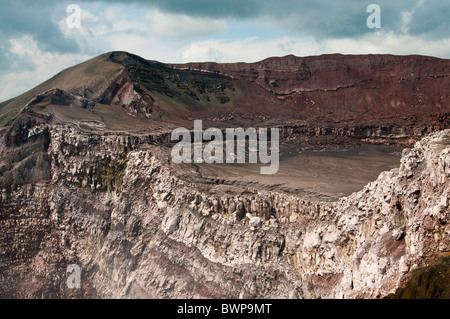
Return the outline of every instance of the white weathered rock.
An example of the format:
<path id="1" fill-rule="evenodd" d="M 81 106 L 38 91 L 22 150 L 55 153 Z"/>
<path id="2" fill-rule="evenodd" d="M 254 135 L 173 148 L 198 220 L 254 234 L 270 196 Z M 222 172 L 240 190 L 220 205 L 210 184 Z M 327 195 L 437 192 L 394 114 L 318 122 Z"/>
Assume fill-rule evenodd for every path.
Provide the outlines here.
<path id="1" fill-rule="evenodd" d="M 34 285 L 28 289 L 30 296 L 46 287 L 63 287 L 67 264 L 79 264 L 84 274 L 83 293 L 87 296 L 95 290 L 97 297 L 109 298 L 138 297 L 169 298 L 222 297 L 269 298 L 281 297 L 316 298 L 373 298 L 388 295 L 414 269 L 431 261 L 440 254 L 450 252 L 449 204 L 450 150 L 450 130 L 435 133 L 418 143 L 414 149 L 405 151 L 399 168 L 382 174 L 361 191 L 332 203 L 312 202 L 293 195 L 256 190 L 251 194 L 211 194 L 192 183 L 184 181 L 168 166 L 166 153 L 158 147 L 139 148 L 149 137 L 138 137 L 125 157 L 122 146 L 128 142 L 123 135 L 90 136 L 65 127 L 54 126 L 48 155 L 52 158 L 51 180 L 27 184 L 2 193 L 1 203 L 18 217 L 2 220 L 3 235 L 12 244 L 0 246 L 0 256 L 16 256 L 13 261 L 2 259 L 2 263 L 20 265 L 21 278 Z M 69 149 L 60 148 L 65 144 L 79 147 L 80 155 L 70 155 Z M 0 277 L 0 288 L 11 289 L 12 283 Z M 83 185 L 103 185 L 93 191 Z M 98 138 L 96 146 L 89 146 L 88 140 Z M 33 248 L 34 254 L 26 255 Z"/>

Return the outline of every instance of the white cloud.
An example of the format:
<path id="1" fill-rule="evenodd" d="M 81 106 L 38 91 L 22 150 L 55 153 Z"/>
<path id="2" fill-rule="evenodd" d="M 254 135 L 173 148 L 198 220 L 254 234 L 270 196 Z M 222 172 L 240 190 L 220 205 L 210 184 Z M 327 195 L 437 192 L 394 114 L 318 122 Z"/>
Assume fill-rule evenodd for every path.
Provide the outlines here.
<path id="1" fill-rule="evenodd" d="M 66 22 L 66 17 L 63 18 L 57 23 L 64 37 L 70 39 L 76 43 L 80 52 L 84 52 L 88 53 L 99 52 L 98 48 L 105 47 L 104 37 L 111 33 L 111 25 L 107 23 L 104 23 L 108 21 L 102 16 L 97 16 L 90 12 L 84 8 L 81 9 L 81 17 L 80 28 L 69 28 Z M 106 11 L 103 15 L 108 14 Z"/>
<path id="2" fill-rule="evenodd" d="M 111 34 L 107 40 L 108 42 L 107 47 L 112 51 L 126 51 L 140 56 L 147 59 L 156 60 L 163 62 L 179 62 L 179 48 L 175 43 L 167 42 L 162 39 L 155 37 L 151 37 L 143 35 L 137 34 L 132 35 L 124 33 L 119 33 L 117 34 Z"/>
<path id="3" fill-rule="evenodd" d="M 216 35 L 227 30 L 226 20 L 222 19 L 196 18 L 181 14 L 164 13 L 155 9 L 147 9 L 141 12 L 132 11 L 126 6 L 109 6 L 95 15 L 86 8 L 81 9 L 81 29 L 71 29 L 67 27 L 65 17 L 58 22 L 59 27 L 66 38 L 74 39 L 83 52 L 93 52 L 101 48 L 105 51 L 121 49 L 138 54 L 148 48 L 154 49 L 156 44 L 167 48 L 168 38 L 173 43 L 181 42 L 185 43 L 192 38 Z"/>
<path id="4" fill-rule="evenodd" d="M 182 48 L 181 61 L 186 62 L 211 60 L 218 62 L 255 62 L 271 56 L 284 56 L 290 54 L 301 56 L 317 55 L 331 53 L 354 54 L 393 54 L 406 55 L 413 54 L 443 57 L 450 57 L 450 38 L 441 40 L 430 41 L 417 37 L 404 34 L 400 35 L 390 32 L 379 31 L 361 38 L 326 39 L 322 41 L 318 41 L 311 37 L 284 37 L 276 39 L 252 39 L 229 41 L 211 40 L 194 42 Z"/>
<path id="5" fill-rule="evenodd" d="M 227 31 L 226 19 L 197 18 L 194 18 L 184 14 L 178 14 L 166 13 L 156 10 L 151 10 L 145 15 L 145 19 L 149 22 L 149 33 L 154 36 L 162 37 L 177 38 L 208 36 L 219 34 Z"/>
<path id="6" fill-rule="evenodd" d="M 34 41 L 32 37 L 28 35 L 21 36 L 23 37 L 9 39 L 10 47 L 10 52 L 19 55 L 36 55 L 39 51 L 38 45 L 36 41 Z"/>
<path id="7" fill-rule="evenodd" d="M 382 29 L 359 37 L 318 40 L 311 36 L 288 35 L 282 36 L 276 35 L 288 33 L 280 31 L 267 35 L 264 30 L 273 30 L 273 21 L 266 20 L 261 17 L 242 24 L 232 25 L 233 20 L 205 18 L 194 18 L 183 14 L 165 13 L 154 8 L 142 8 L 138 11 L 134 5 L 105 5 L 104 9 L 98 10 L 104 5 L 90 6 L 86 4 L 82 6 L 80 30 L 67 28 L 66 19 L 58 16 L 57 23 L 63 35 L 77 44 L 80 53 L 66 54 L 42 51 L 42 47 L 31 35 L 9 38 L 9 51 L 4 50 L 12 62 L 10 67 L 0 77 L 0 101 L 17 95 L 46 80 L 61 70 L 105 52 L 115 50 L 124 50 L 147 58 L 169 63 L 204 61 L 227 62 L 254 62 L 273 56 L 281 56 L 292 54 L 299 56 L 307 56 L 328 53 L 357 54 L 418 54 L 450 58 L 450 38 L 433 40 L 408 34 L 408 29 L 412 22 L 417 9 L 424 4 L 426 0 L 417 0 L 412 8 L 403 12 L 402 29 L 403 33 L 388 32 Z"/>
<path id="8" fill-rule="evenodd" d="M 221 62 L 223 59 L 223 53 L 217 48 L 217 44 L 209 43 L 207 42 L 193 43 L 188 46 L 183 50 L 181 59 L 185 62 L 208 61 L 212 61 Z"/>
<path id="9" fill-rule="evenodd" d="M 424 4 L 426 0 L 419 0 L 412 8 L 411 10 L 407 11 L 402 11 L 401 14 L 401 30 L 404 34 L 409 32 L 410 25 L 412 21 L 417 9 L 418 9 Z"/>
<path id="10" fill-rule="evenodd" d="M 38 44 L 30 35 L 24 35 L 20 37 L 10 39 L 10 52 L 15 55 L 17 62 L 10 68 L 10 72 L 3 74 L 0 78 L 0 101 L 3 101 L 23 93 L 50 78 L 62 70 L 70 66 L 88 59 L 89 56 L 82 54 L 60 54 L 47 52 L 43 52 L 39 49 Z M 25 61 L 24 65 L 20 61 Z"/>
<path id="11" fill-rule="evenodd" d="M 263 40 L 253 37 L 247 39 L 231 41 L 211 40 L 194 42 L 184 47 L 181 51 L 181 61 L 184 62 L 208 61 L 221 62 L 255 62 L 270 56 L 285 55 L 287 54 L 283 45 L 287 45 L 290 39 L 288 38 Z"/>
<path id="12" fill-rule="evenodd" d="M 396 34 L 392 32 L 377 32 L 360 39 L 346 38 L 348 39 L 330 39 L 323 42 L 321 51 L 328 52 L 338 52 L 344 54 L 389 54 L 408 55 L 412 54 L 442 57 L 450 57 L 450 38 L 435 40 L 428 40 L 418 37 L 405 34 Z"/>

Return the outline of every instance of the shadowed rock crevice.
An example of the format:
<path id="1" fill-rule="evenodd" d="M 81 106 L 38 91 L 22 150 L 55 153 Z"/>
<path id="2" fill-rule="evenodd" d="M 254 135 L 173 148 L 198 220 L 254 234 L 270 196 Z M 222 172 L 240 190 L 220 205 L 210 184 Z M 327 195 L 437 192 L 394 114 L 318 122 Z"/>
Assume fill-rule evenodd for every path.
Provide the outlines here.
<path id="1" fill-rule="evenodd" d="M 434 265 L 417 269 L 413 272 L 411 278 L 407 283 L 405 287 L 399 288 L 394 293 L 387 296 L 386 299 L 450 299 L 450 258 L 446 257 L 441 259 Z"/>

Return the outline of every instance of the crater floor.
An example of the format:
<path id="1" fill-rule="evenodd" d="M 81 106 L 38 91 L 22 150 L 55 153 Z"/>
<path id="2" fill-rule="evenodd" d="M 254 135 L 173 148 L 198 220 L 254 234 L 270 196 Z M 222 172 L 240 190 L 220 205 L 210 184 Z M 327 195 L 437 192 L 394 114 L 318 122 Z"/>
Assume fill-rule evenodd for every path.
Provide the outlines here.
<path id="1" fill-rule="evenodd" d="M 219 193 L 224 192 L 235 192 L 240 188 L 256 188 L 298 195 L 313 200 L 332 201 L 360 190 L 368 183 L 376 180 L 381 172 L 390 170 L 399 166 L 402 149 L 398 147 L 379 145 L 363 145 L 352 147 L 346 150 L 308 151 L 283 155 L 280 159 L 279 171 L 274 175 L 260 175 L 260 167 L 265 164 L 195 164 L 197 171 L 194 176 L 201 179 L 214 190 Z"/>

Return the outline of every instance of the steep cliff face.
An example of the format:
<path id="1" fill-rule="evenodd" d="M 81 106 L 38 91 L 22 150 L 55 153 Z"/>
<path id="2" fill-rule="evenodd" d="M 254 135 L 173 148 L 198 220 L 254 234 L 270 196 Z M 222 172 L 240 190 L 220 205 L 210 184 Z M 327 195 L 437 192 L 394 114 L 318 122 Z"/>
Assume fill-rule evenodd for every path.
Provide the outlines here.
<path id="1" fill-rule="evenodd" d="M 288 56 L 280 58 L 271 58 L 255 63 L 216 64 L 212 63 L 191 63 L 184 65 L 170 65 L 176 69 L 202 70 L 230 76 L 245 82 L 255 83 L 272 93 L 292 107 L 305 113 L 328 115 L 331 111 L 335 120 L 337 115 L 345 119 L 360 118 L 361 113 L 378 115 L 378 117 L 387 118 L 400 111 L 404 115 L 412 113 L 424 114 L 444 111 L 449 102 L 449 97 L 445 92 L 450 82 L 450 67 L 447 61 L 430 57 L 416 56 L 372 55 L 344 55 L 336 54 L 311 57 Z"/>
<path id="2" fill-rule="evenodd" d="M 450 131 L 443 131 L 430 136 L 417 143 L 413 149 L 405 150 L 399 168 L 382 174 L 362 190 L 336 202 L 316 202 L 285 194 L 247 189 L 235 194 L 226 193 L 216 194 L 188 179 L 167 161 L 169 151 L 156 136 L 120 134 L 93 134 L 69 125 L 55 125 L 48 128 L 49 140 L 46 152 L 50 164 L 48 179 L 19 183 L 3 188 L 0 206 L 0 289 L 2 297 L 86 297 L 90 298 L 133 297 L 171 298 L 184 297 L 237 298 L 327 298 L 382 297 L 392 293 L 408 280 L 413 269 L 433 263 L 450 252 L 449 221 Z M 69 289 L 66 283 L 69 264 L 78 264 L 82 270 L 81 289 Z M 22 145 L 39 140 L 22 140 Z"/>
<path id="3" fill-rule="evenodd" d="M 218 64 L 206 63 L 171 65 L 146 60 L 125 52 L 112 52 L 66 70 L 22 96 L 0 104 L 0 297 L 39 298 L 85 297 L 90 298 L 134 297 L 155 298 L 277 298 L 371 298 L 420 294 L 420 285 L 407 286 L 408 281 L 417 282 L 415 269 L 425 269 L 450 255 L 449 196 L 450 154 L 449 107 L 450 64 L 448 60 L 411 56 L 332 56 L 270 58 L 257 63 Z M 192 127 L 194 119 L 202 119 L 206 127 L 279 127 L 282 153 L 355 145 L 361 143 L 394 145 L 413 148 L 404 150 L 400 168 L 385 172 L 361 191 L 333 201 L 274 186 L 268 188 L 258 182 L 234 184 L 232 180 L 205 177 L 196 165 L 175 165 L 170 159 L 172 129 L 179 126 Z M 72 289 L 67 286 L 68 266 L 74 264 L 81 268 L 81 289 Z M 427 293 L 445 295 L 440 286 L 439 291 L 426 287 Z"/>

